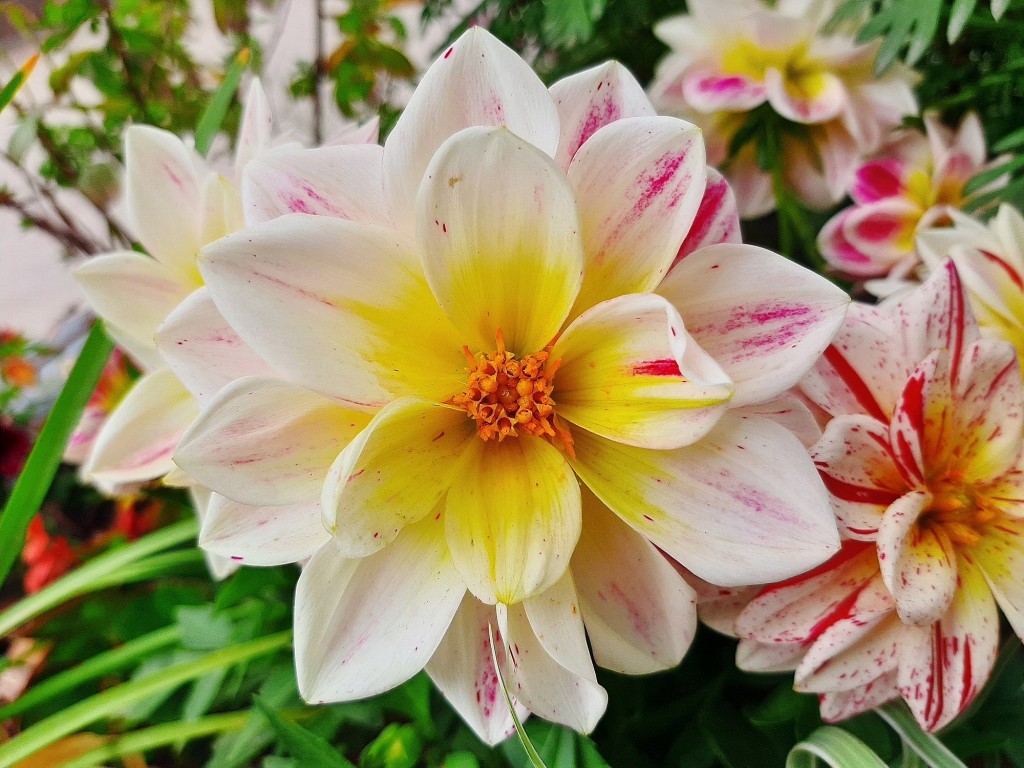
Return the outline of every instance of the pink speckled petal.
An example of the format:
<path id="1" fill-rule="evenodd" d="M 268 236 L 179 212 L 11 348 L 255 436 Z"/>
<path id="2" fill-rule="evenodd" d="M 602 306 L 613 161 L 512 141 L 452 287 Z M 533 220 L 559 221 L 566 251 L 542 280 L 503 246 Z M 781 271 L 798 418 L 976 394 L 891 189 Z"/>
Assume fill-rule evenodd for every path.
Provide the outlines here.
<path id="1" fill-rule="evenodd" d="M 710 113 L 722 111 L 746 112 L 766 101 L 767 93 L 764 83 L 743 75 L 726 73 L 706 68 L 693 68 L 686 72 L 682 81 L 682 93 L 689 106 L 699 112 Z"/>
<path id="2" fill-rule="evenodd" d="M 862 595 L 871 591 L 884 607 L 874 614 L 863 612 L 853 620 L 838 621 L 828 626 L 814 642 L 796 670 L 794 688 L 803 692 L 832 692 L 854 690 L 868 684 L 879 677 L 896 671 L 899 659 L 899 646 L 906 629 L 887 601 L 882 601 L 879 596 L 886 595 L 886 590 L 878 575 L 858 597 L 858 603 L 863 601 Z"/>
<path id="3" fill-rule="evenodd" d="M 741 637 L 764 643 L 799 643 L 805 645 L 816 641 L 832 626 L 843 623 L 861 624 L 878 619 L 892 609 L 892 602 L 878 576 L 878 566 L 874 548 L 869 542 L 843 541 L 842 550 L 829 561 L 806 573 L 764 588 L 739 615 L 735 623 L 736 632 Z"/>
<path id="4" fill-rule="evenodd" d="M 1002 520 L 986 529 L 986 534 L 976 546 L 962 558 L 976 565 L 982 572 L 996 600 L 1016 634 L 1024 638 L 1024 584 L 1019 576 L 1024 570 L 1024 519 L 1007 518 Z"/>
<path id="5" fill-rule="evenodd" d="M 392 219 L 398 227 L 409 233 L 413 233 L 415 200 L 426 169 L 436 151 L 450 136 L 467 127 L 504 125 L 514 134 L 550 156 L 554 156 L 559 140 L 559 118 L 552 97 L 532 68 L 515 53 L 479 25 L 469 29 L 429 67 L 386 141 L 384 153 L 385 196 Z"/>
<path id="6" fill-rule="evenodd" d="M 583 622 L 571 574 L 567 573 L 545 592 L 516 605 L 499 605 L 497 611 L 507 659 L 506 678 L 511 693 L 538 716 L 585 733 L 592 731 L 607 706 L 607 694 L 597 681 L 586 640 Z"/>
<path id="7" fill-rule="evenodd" d="M 937 622 L 908 630 L 900 647 L 899 690 L 921 727 L 929 733 L 944 727 L 967 708 L 981 690 L 990 675 L 998 651 L 999 619 L 995 601 L 979 570 L 969 565 L 961 568 L 960 583 L 948 611 Z"/>
<path id="8" fill-rule="evenodd" d="M 966 345 L 980 338 L 980 331 L 969 303 L 957 270 L 952 261 L 948 260 L 939 265 L 922 285 L 900 301 L 896 308 L 896 313 L 900 326 L 904 355 L 911 365 L 916 365 L 936 349 L 949 350 L 952 375 L 957 376 L 963 349 Z"/>
<path id="9" fill-rule="evenodd" d="M 908 169 L 905 162 L 895 157 L 887 157 L 867 162 L 857 168 L 850 191 L 851 196 L 857 204 L 871 203 L 881 199 L 902 195 L 905 191 L 906 177 Z"/>
<path id="10" fill-rule="evenodd" d="M 404 526 L 433 513 L 451 486 L 458 461 L 470 440 L 478 442 L 475 424 L 462 410 L 412 398 L 403 398 L 386 405 L 337 457 L 323 481 L 322 502 L 325 526 L 336 534 L 336 548 L 346 557 L 361 557 L 376 551 L 390 543 Z"/>
<path id="11" fill-rule="evenodd" d="M 283 148 L 263 154 L 248 165 L 243 178 L 243 200 L 247 223 L 258 223 L 289 213 L 303 213 L 329 216 L 367 223 L 387 225 L 390 221 L 383 200 L 382 171 L 383 149 L 379 146 L 352 144 L 309 149 Z"/>
<path id="12" fill-rule="evenodd" d="M 580 486 L 562 453 L 545 440 L 524 434 L 516 439 L 486 442 L 471 436 L 452 476 L 458 479 L 450 486 L 445 502 L 446 534 L 451 555 L 468 588 L 483 602 L 514 604 L 546 590 L 566 573 L 582 527 Z"/>
<path id="13" fill-rule="evenodd" d="M 625 524 L 587 490 L 583 492 L 584 525 L 580 540 L 573 554 L 571 568 L 576 583 L 581 609 L 596 663 L 604 668 L 626 674 L 644 674 L 670 669 L 678 664 L 689 647 L 696 630 L 695 594 L 690 587 L 655 547 Z"/>
<path id="14" fill-rule="evenodd" d="M 229 384 L 217 395 L 183 437 L 175 455 L 175 462 L 194 479 L 239 502 L 254 505 L 290 504 L 317 500 L 330 465 L 341 450 L 370 420 L 367 414 L 353 411 L 319 395 L 291 384 L 275 379 L 245 378 Z"/>
<path id="15" fill-rule="evenodd" d="M 565 171 L 579 148 L 601 127 L 623 118 L 652 116 L 656 114 L 642 87 L 623 65 L 615 61 L 610 61 L 558 81 L 550 89 L 560 120 L 560 141 L 554 160 Z"/>
<path id="16" fill-rule="evenodd" d="M 576 454 L 573 466 L 595 495 L 640 533 L 703 580 L 724 586 L 758 584 L 789 577 L 824 561 L 839 548 L 838 534 L 826 491 L 803 446 L 787 429 L 764 418 L 725 415 L 708 435 L 693 445 L 669 451 L 641 449 L 609 441 L 581 430 L 574 431 Z M 787 472 L 778 472 L 779 457 L 785 457 Z"/>
<path id="17" fill-rule="evenodd" d="M 379 408 L 399 396 L 421 396 L 443 401 L 465 386 L 465 359 L 461 350 L 467 339 L 454 330 L 429 291 L 414 244 L 393 230 L 325 216 L 290 214 L 248 228 L 209 245 L 203 252 L 201 266 L 212 298 L 232 328 L 275 369 L 311 389 L 363 409 Z"/>
<path id="18" fill-rule="evenodd" d="M 156 344 L 163 358 L 189 391 L 201 404 L 205 404 L 228 383 L 247 376 L 273 377 L 274 370 L 248 346 L 228 324 L 210 297 L 208 289 L 204 286 L 185 299 L 166 319 L 156 333 Z"/>
<path id="19" fill-rule="evenodd" d="M 505 128 L 478 128 L 466 129 L 445 142 L 431 162 L 417 201 L 417 235 L 424 271 L 433 295 L 462 337 L 454 352 L 467 343 L 473 351 L 494 351 L 497 329 L 502 330 L 508 349 L 519 355 L 535 353 L 549 344 L 561 327 L 579 291 L 582 279 L 583 255 L 580 224 L 572 189 L 564 174 L 549 157 Z"/>
<path id="20" fill-rule="evenodd" d="M 74 270 L 74 277 L 82 287 L 93 310 L 111 327 L 119 342 L 148 369 L 159 367 L 161 362 L 154 346 L 154 336 L 162 321 L 193 291 L 193 285 L 174 270 L 148 256 L 135 252 L 115 252 L 88 259 Z"/>
<path id="21" fill-rule="evenodd" d="M 981 340 L 967 346 L 961 362 L 955 396 L 956 406 L 953 413 L 955 438 L 952 446 L 953 464 L 968 483 L 983 484 L 1001 477 L 1018 463 L 1022 446 L 1021 436 L 1024 429 L 1024 390 L 1021 383 L 1020 365 L 1016 349 L 1007 342 L 995 340 Z"/>
<path id="22" fill-rule="evenodd" d="M 888 422 L 896 402 L 914 364 L 907 361 L 900 348 L 897 321 L 891 314 L 867 305 L 855 303 L 849 307 L 844 324 L 831 344 L 800 383 L 801 390 L 815 404 L 831 415 L 864 414 L 883 422 Z"/>
<path id="23" fill-rule="evenodd" d="M 874 680 L 853 690 L 825 693 L 820 696 L 820 713 L 823 720 L 830 723 L 838 722 L 874 709 L 899 697 L 899 691 L 897 685 L 897 671 L 893 670 L 880 676 Z"/>
<path id="24" fill-rule="evenodd" d="M 914 235 L 923 212 L 916 204 L 905 198 L 887 198 L 876 202 L 853 207 L 843 222 L 843 235 L 853 248 L 868 256 L 883 272 L 887 272 L 902 258 L 914 251 Z"/>
<path id="25" fill-rule="evenodd" d="M 598 130 L 582 147 L 571 162 L 568 175 L 577 196 L 586 263 L 583 285 L 571 315 L 575 316 L 600 301 L 627 293 L 651 291 L 663 278 L 675 258 L 701 204 L 706 184 L 705 151 L 698 127 L 672 117 L 644 117 L 619 120 Z"/>
<path id="26" fill-rule="evenodd" d="M 206 511 L 199 537 L 199 544 L 205 551 L 241 564 L 256 566 L 271 566 L 304 562 L 331 539 L 322 524 L 319 503 L 315 498 L 295 504 L 268 506 L 252 506 L 238 503 L 219 494 L 213 494 Z"/>
<path id="27" fill-rule="evenodd" d="M 140 378 L 119 403 L 97 434 L 91 455 L 81 469 L 83 477 L 109 493 L 115 493 L 122 487 L 159 478 L 175 468 L 171 458 L 178 440 L 199 413 L 198 405 L 172 373 L 166 369 L 159 369 Z"/>
<path id="28" fill-rule="evenodd" d="M 560 335 L 551 352 L 551 358 L 562 361 L 555 378 L 557 413 L 569 422 L 604 437 L 632 445 L 659 449 L 674 448 L 693 443 L 710 430 L 727 408 L 733 392 L 732 382 L 713 359 L 689 336 L 676 310 L 662 297 L 651 294 L 630 294 L 605 301 L 584 312 Z"/>
<path id="29" fill-rule="evenodd" d="M 898 467 L 909 487 L 924 487 L 925 479 L 933 477 L 936 472 L 948 466 L 956 438 L 954 416 L 955 405 L 952 398 L 951 384 L 950 357 L 946 350 L 936 350 L 918 365 L 909 377 L 896 404 L 889 427 L 889 442 Z"/>
<path id="30" fill-rule="evenodd" d="M 126 130 L 124 137 L 126 170 L 125 177 L 125 195 L 136 235 L 149 254 L 167 267 L 184 276 L 192 276 L 196 273 L 195 261 L 200 245 L 200 228 L 203 207 L 200 178 L 196 156 L 178 137 L 168 131 L 144 125 L 133 125 Z"/>
<path id="31" fill-rule="evenodd" d="M 744 244 L 720 244 L 697 251 L 680 262 L 656 290 L 676 307 L 695 340 L 721 365 L 735 383 L 734 407 L 770 400 L 796 384 L 815 362 L 843 324 L 850 297 L 825 279 L 766 249 Z"/>
<path id="32" fill-rule="evenodd" d="M 890 506 L 886 512 L 879 527 L 877 539 L 879 563 L 882 576 L 894 599 L 900 618 L 906 623 L 924 626 L 938 620 L 947 610 L 957 590 L 958 574 L 958 559 L 955 548 L 942 527 L 921 525 L 921 517 L 932 504 L 932 496 L 926 492 L 910 492 Z"/>
<path id="33" fill-rule="evenodd" d="M 839 116 L 848 98 L 842 81 L 837 75 L 830 72 L 819 72 L 795 78 L 773 66 L 765 70 L 764 93 L 775 110 L 784 117 L 793 121 L 806 124 L 824 123 Z"/>
<path id="34" fill-rule="evenodd" d="M 717 171 L 709 166 L 706 170 L 707 176 L 706 188 L 693 222 L 673 262 L 673 267 L 682 259 L 700 248 L 721 243 L 739 243 L 741 239 L 740 221 L 735 195 L 725 178 Z"/>
<path id="35" fill-rule="evenodd" d="M 294 635 L 296 674 L 300 694 L 309 703 L 348 701 L 376 695 L 405 682 L 424 667 L 442 641 L 466 592 L 444 544 L 443 522 L 431 518 L 407 527 L 389 547 L 363 559 L 344 559 L 330 542 L 319 549 L 303 570 L 296 589 Z"/>
<path id="36" fill-rule="evenodd" d="M 837 270 L 855 277 L 873 277 L 885 274 L 889 267 L 884 263 L 880 263 L 854 245 L 847 236 L 845 226 L 855 209 L 851 207 L 841 211 L 826 222 L 818 235 L 817 242 L 818 247 L 826 261 Z"/>
<path id="37" fill-rule="evenodd" d="M 498 626 L 495 608 L 467 594 L 442 641 L 426 666 L 430 678 L 452 706 L 480 739 L 489 745 L 495 745 L 512 734 L 515 727 L 493 663 L 490 638 L 493 631 L 496 656 L 503 670 L 507 665 L 507 654 Z M 513 697 L 517 716 L 522 720 L 530 711 Z"/>
<path id="38" fill-rule="evenodd" d="M 811 455 L 833 499 L 833 503 L 842 532 L 852 538 L 873 541 L 886 508 L 898 499 L 907 489 L 905 480 L 900 474 L 890 450 L 886 425 L 867 415 L 838 416 L 829 422 L 822 437 L 811 450 Z"/>

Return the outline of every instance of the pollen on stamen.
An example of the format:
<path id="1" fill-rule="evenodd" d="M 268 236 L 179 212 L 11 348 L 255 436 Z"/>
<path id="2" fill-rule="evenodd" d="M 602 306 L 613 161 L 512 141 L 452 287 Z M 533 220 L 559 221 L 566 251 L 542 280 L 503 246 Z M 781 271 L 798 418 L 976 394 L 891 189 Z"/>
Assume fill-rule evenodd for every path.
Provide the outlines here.
<path id="1" fill-rule="evenodd" d="M 559 444 L 570 456 L 574 456 L 573 443 L 567 424 L 555 414 L 555 403 L 552 397 L 554 376 L 562 360 L 550 360 L 551 347 L 519 358 L 506 348 L 503 332 L 499 328 L 496 333 L 495 352 L 473 354 L 469 347 L 462 347 L 468 366 L 467 388 L 451 398 L 450 402 L 466 411 L 476 422 L 480 438 L 487 441 L 528 434 L 546 439 L 553 444 Z"/>

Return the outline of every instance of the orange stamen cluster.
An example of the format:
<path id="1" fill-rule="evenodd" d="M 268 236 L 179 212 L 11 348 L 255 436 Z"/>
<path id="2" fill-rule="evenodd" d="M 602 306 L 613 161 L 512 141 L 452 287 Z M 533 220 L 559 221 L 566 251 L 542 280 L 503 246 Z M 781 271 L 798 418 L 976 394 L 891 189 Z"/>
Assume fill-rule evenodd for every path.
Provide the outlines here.
<path id="1" fill-rule="evenodd" d="M 550 347 L 517 360 L 515 354 L 506 350 L 503 334 L 499 328 L 496 334 L 496 351 L 489 354 L 481 353 L 474 356 L 468 347 L 463 348 L 468 364 L 469 375 L 466 389 L 452 398 L 450 403 L 464 409 L 476 422 L 481 440 L 499 440 L 525 433 L 553 441 L 557 437 L 567 452 L 572 455 L 572 438 L 566 425 L 555 415 L 552 396 L 554 376 L 560 365 L 560 360 L 550 360 Z"/>
<path id="2" fill-rule="evenodd" d="M 989 507 L 965 488 L 953 486 L 934 494 L 932 505 L 926 515 L 926 521 L 933 525 L 939 526 L 954 544 L 969 547 L 978 543 L 984 536 L 982 529 L 999 518 L 1001 513 Z"/>

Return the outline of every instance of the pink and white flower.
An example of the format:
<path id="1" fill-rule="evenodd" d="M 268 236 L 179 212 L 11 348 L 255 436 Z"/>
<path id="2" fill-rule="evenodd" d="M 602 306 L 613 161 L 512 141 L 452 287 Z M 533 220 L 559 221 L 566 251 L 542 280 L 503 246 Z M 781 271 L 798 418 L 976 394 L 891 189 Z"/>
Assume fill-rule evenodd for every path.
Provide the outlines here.
<path id="1" fill-rule="evenodd" d="M 843 551 L 814 571 L 762 589 L 736 619 L 735 631 L 749 641 L 741 649 L 740 664 L 753 669 L 796 667 L 796 688 L 823 694 L 823 717 L 838 720 L 899 696 L 907 701 L 921 726 L 930 731 L 944 727 L 972 702 L 990 673 L 998 647 L 999 606 L 1016 632 L 1024 635 L 1024 592 L 1017 576 L 1024 553 L 1024 434 L 1024 394 L 1016 351 L 1006 342 L 981 339 L 954 267 L 949 262 L 890 313 L 868 307 L 853 307 L 846 325 L 804 384 L 807 394 L 834 417 L 811 452 L 832 497 L 844 538 Z"/>
<path id="2" fill-rule="evenodd" d="M 651 89 L 652 99 L 661 111 L 691 119 L 703 128 L 708 139 L 709 163 L 724 170 L 738 192 L 741 214 L 747 218 L 763 215 L 775 207 L 771 176 L 756 166 L 753 146 L 748 144 L 734 157 L 728 158 L 729 145 L 752 111 L 766 103 L 783 119 L 807 128 L 784 133 L 785 180 L 807 205 L 824 209 L 841 200 L 857 160 L 879 148 L 891 129 L 918 110 L 911 88 L 916 76 L 907 68 L 897 64 L 879 79 L 873 75 L 872 66 L 877 44 L 856 44 L 854 27 L 822 31 L 838 4 L 824 0 L 789 0 L 772 4 L 756 0 L 717 3 L 706 0 L 688 0 L 689 13 L 665 19 L 655 26 L 655 32 L 672 50 L 661 63 Z"/>
<path id="3" fill-rule="evenodd" d="M 921 229 L 949 225 L 953 212 L 962 208 L 967 200 L 963 188 L 971 177 L 1001 161 L 987 162 L 984 136 L 978 116 L 972 113 L 964 117 L 956 133 L 941 125 L 935 115 L 925 115 L 926 134 L 904 131 L 876 156 L 856 170 L 850 189 L 854 205 L 843 210 L 826 223 L 819 235 L 818 246 L 829 264 L 843 273 L 858 278 L 888 276 L 889 281 L 914 280 L 913 272 L 921 263 L 915 247 L 915 236 Z M 893 292 L 882 285 L 877 291 L 883 294 Z"/>
<path id="4" fill-rule="evenodd" d="M 199 264 L 217 306 L 247 344 L 306 389 L 247 378 L 222 390 L 183 439 L 175 459 L 188 474 L 241 504 L 287 504 L 315 489 L 330 536 L 302 572 L 296 599 L 296 654 L 300 691 L 313 701 L 359 698 L 396 686 L 425 666 L 481 737 L 493 742 L 507 732 L 507 714 L 494 706 L 494 671 L 480 641 L 485 623 L 496 621 L 511 689 L 524 707 L 586 732 L 605 709 L 583 633 L 588 632 L 598 663 L 631 673 L 677 664 L 693 632 L 692 592 L 657 552 L 659 547 L 707 579 L 748 581 L 786 576 L 820 562 L 838 546 L 823 486 L 795 436 L 749 407 L 773 401 L 804 374 L 841 324 L 848 299 L 825 281 L 771 253 L 738 244 L 728 188 L 715 176 L 708 188 L 699 131 L 678 119 L 655 116 L 641 89 L 619 64 L 606 64 L 546 89 L 525 63 L 481 28 L 468 31 L 430 68 L 379 155 L 345 178 L 323 172 L 323 149 L 252 165 L 246 202 L 267 220 L 205 248 Z M 230 542 L 243 557 L 261 550 L 267 537 L 238 516 Z M 792 470 L 783 481 L 774 469 L 781 455 Z M 206 336 L 210 358 L 219 340 Z"/>
<path id="5" fill-rule="evenodd" d="M 918 250 L 928 271 L 938 270 L 946 257 L 952 260 L 961 276 L 974 313 L 985 337 L 1002 339 L 1014 344 L 1020 356 L 1024 351 L 1024 216 L 1009 204 L 1003 204 L 987 224 L 958 211 L 951 211 L 952 226 L 924 230 L 918 234 Z"/>

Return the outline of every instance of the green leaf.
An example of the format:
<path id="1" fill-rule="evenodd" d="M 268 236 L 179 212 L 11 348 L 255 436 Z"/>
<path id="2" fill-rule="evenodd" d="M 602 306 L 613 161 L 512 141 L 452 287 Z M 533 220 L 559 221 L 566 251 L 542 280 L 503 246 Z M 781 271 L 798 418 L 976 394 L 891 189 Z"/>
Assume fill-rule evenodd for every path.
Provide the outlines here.
<path id="1" fill-rule="evenodd" d="M 919 755 L 930 768 L 966 768 L 965 764 L 956 757 L 937 737 L 922 730 L 903 701 L 898 701 L 875 710 L 899 735 L 904 742 Z"/>
<path id="2" fill-rule="evenodd" d="M 230 618 L 209 605 L 182 606 L 176 610 L 178 626 L 181 632 L 183 647 L 193 650 L 212 650 L 225 647 L 231 643 L 233 626 Z"/>
<path id="3" fill-rule="evenodd" d="M 816 768 L 820 760 L 832 768 L 887 768 L 885 763 L 861 741 L 844 730 L 833 726 L 824 726 L 814 731 L 803 741 L 799 743 L 790 751 L 785 764 L 786 768 Z"/>
<path id="4" fill-rule="evenodd" d="M 105 364 L 113 348 L 113 342 L 106 336 L 101 323 L 97 322 L 93 327 L 71 372 L 47 419 L 0 516 L 0 541 L 4 542 L 0 550 L 0 584 L 4 583 L 22 548 L 30 521 L 40 508 L 61 460 L 64 449 L 99 379 Z"/>
<path id="5" fill-rule="evenodd" d="M 412 725 L 391 723 L 363 751 L 360 761 L 361 768 L 414 768 L 418 762 L 424 746 Z"/>
<path id="6" fill-rule="evenodd" d="M 963 30 L 965 24 L 974 10 L 977 0 L 954 0 L 953 4 L 950 11 L 950 17 L 947 29 L 947 40 L 952 45 L 959 37 Z"/>
<path id="7" fill-rule="evenodd" d="M 607 0 L 544 0 L 543 35 L 546 42 L 553 47 L 586 42 L 594 36 L 596 22 L 603 16 Z"/>
<path id="8" fill-rule="evenodd" d="M 220 128 L 237 91 L 241 77 L 250 60 L 250 52 L 248 48 L 243 48 L 238 52 L 228 68 L 223 81 L 214 93 L 198 121 L 195 134 L 195 146 L 200 155 L 206 155 L 215 136 Z"/>
<path id="9" fill-rule="evenodd" d="M 1024 126 L 1006 135 L 992 145 L 992 152 L 996 153 L 1000 153 L 1014 150 L 1024 146 Z"/>
<path id="10" fill-rule="evenodd" d="M 472 752 L 465 751 L 451 753 L 445 757 L 439 768 L 480 768 L 480 764 L 478 759 Z"/>
<path id="11" fill-rule="evenodd" d="M 356 768 L 353 764 L 342 756 L 329 742 L 300 725 L 286 720 L 271 706 L 257 695 L 253 700 L 256 707 L 266 718 L 287 752 L 303 765 L 316 766 L 320 768 Z"/>
<path id="12" fill-rule="evenodd" d="M 762 768 L 766 765 L 780 765 L 783 761 L 783 754 L 758 731 L 751 724 L 743 714 L 726 700 L 720 688 L 708 698 L 699 711 L 698 719 L 701 727 L 720 761 L 728 768 Z"/>
<path id="13" fill-rule="evenodd" d="M 250 710 L 250 714 L 241 730 L 227 734 L 215 742 L 212 756 L 205 768 L 243 768 L 251 764 L 257 755 L 263 751 L 273 740 L 273 731 L 267 728 L 267 721 L 255 708 Z M 259 690 L 259 695 L 265 704 L 277 710 L 297 702 L 298 697 L 293 666 L 289 664 L 275 667 L 269 672 L 267 678 Z"/>
<path id="14" fill-rule="evenodd" d="M 198 678 L 215 669 L 240 664 L 250 659 L 276 652 L 288 646 L 291 641 L 291 632 L 282 632 L 213 652 L 198 658 L 180 663 L 148 676 L 117 685 L 67 707 L 63 711 L 35 723 L 14 737 L 0 745 L 0 768 L 9 768 L 51 743 L 105 717 L 122 712 L 165 691 L 176 689 L 184 683 Z"/>
<path id="15" fill-rule="evenodd" d="M 39 53 L 32 56 L 13 76 L 11 80 L 0 90 L 0 110 L 4 109 L 20 89 L 33 70 L 39 58 Z"/>
<path id="16" fill-rule="evenodd" d="M 908 48 L 905 60 L 910 66 L 917 61 L 933 40 L 938 29 L 939 20 L 943 7 L 943 0 L 898 0 L 883 7 L 864 26 L 857 37 L 859 41 L 864 42 L 877 37 L 884 38 L 876 58 L 875 73 L 879 76 L 889 68 L 905 44 Z"/>
<path id="17" fill-rule="evenodd" d="M 249 27 L 248 5 L 246 0 L 213 0 L 213 6 L 216 24 L 222 33 L 227 34 L 231 32 L 244 33 Z"/>
<path id="18" fill-rule="evenodd" d="M 1024 167 L 1024 155 L 1020 155 L 1007 162 L 995 167 L 984 170 L 972 177 L 965 185 L 963 191 L 964 196 L 973 194 L 1001 177 L 1005 174 L 1012 174 L 1019 169 Z"/>

